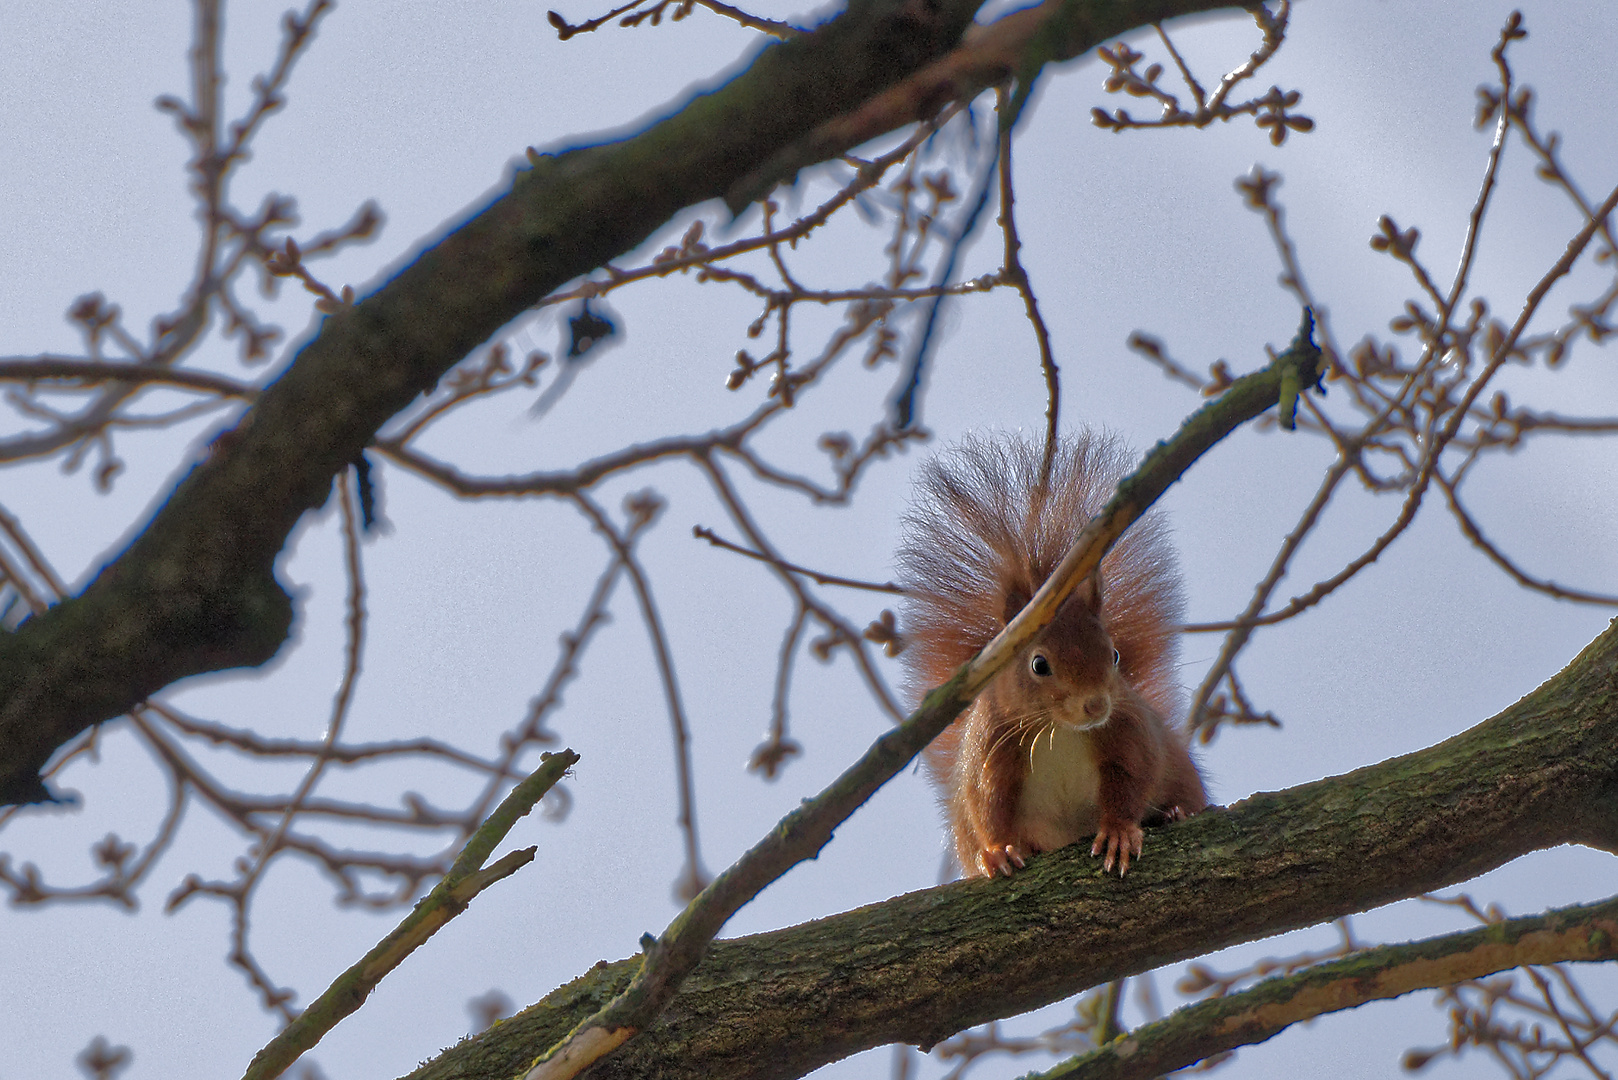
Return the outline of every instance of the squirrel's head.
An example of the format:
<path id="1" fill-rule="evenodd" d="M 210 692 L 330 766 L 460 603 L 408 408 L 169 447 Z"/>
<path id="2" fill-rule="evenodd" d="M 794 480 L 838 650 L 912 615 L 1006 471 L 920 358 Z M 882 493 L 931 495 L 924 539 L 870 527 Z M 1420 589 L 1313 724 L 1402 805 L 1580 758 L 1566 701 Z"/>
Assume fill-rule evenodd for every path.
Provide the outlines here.
<path id="1" fill-rule="evenodd" d="M 996 679 L 995 694 L 1015 713 L 1041 712 L 1051 721 L 1079 729 L 1096 727 L 1110 719 L 1121 658 L 1101 619 L 1102 590 L 1099 569 L 1071 592 L 1054 619 Z M 1018 588 L 1007 589 L 1003 618 L 1007 623 L 1025 606 L 1032 593 Z"/>

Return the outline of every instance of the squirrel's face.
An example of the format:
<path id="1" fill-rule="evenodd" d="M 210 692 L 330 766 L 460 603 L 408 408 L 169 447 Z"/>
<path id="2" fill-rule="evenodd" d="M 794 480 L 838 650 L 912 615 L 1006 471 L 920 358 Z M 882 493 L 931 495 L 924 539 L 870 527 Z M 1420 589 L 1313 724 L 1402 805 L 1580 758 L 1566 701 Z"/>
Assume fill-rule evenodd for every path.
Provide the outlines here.
<path id="1" fill-rule="evenodd" d="M 1052 721 L 1081 730 L 1104 724 L 1111 716 L 1119 655 L 1098 619 L 1092 616 L 1085 619 L 1059 619 L 1025 650 L 1016 680 L 1025 700 L 1040 703 Z"/>
<path id="2" fill-rule="evenodd" d="M 997 678 L 1000 701 L 1009 713 L 1030 717 L 1037 714 L 1045 720 L 1076 729 L 1094 728 L 1110 719 L 1119 676 L 1120 657 L 1088 594 L 1075 593 L 1059 612 L 1056 618 L 1022 653 L 1017 661 Z"/>

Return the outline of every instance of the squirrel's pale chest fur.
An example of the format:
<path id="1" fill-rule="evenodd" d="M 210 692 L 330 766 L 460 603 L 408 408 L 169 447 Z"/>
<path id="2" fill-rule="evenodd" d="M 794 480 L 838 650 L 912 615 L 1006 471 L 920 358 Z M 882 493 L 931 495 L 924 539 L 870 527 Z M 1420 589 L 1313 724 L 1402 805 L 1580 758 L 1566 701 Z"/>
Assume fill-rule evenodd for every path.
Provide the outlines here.
<path id="1" fill-rule="evenodd" d="M 1097 812 L 1100 777 L 1090 733 L 1064 726 L 1054 726 L 1030 742 L 1028 749 L 1029 764 L 1016 809 L 1016 817 L 1030 824 L 1024 833 L 1034 850 L 1054 850 L 1095 834 L 1099 819 Z"/>

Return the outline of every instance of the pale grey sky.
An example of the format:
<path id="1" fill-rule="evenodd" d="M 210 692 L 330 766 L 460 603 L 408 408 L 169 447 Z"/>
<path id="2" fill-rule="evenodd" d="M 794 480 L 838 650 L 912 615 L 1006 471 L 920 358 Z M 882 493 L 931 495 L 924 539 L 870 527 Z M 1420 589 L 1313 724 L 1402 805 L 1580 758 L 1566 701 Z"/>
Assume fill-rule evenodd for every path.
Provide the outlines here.
<path id="1" fill-rule="evenodd" d="M 1276 148 L 1250 124 L 1112 135 L 1090 125 L 1103 70 L 1089 58 L 1048 74 L 1016 149 L 1024 259 L 1043 303 L 1066 382 L 1065 423 L 1109 426 L 1140 447 L 1168 434 L 1199 401 L 1124 349 L 1131 330 L 1151 332 L 1194 369 L 1224 357 L 1240 372 L 1288 341 L 1298 318 L 1260 219 L 1242 208 L 1231 182 L 1257 163 L 1275 171 L 1305 272 L 1345 345 L 1378 334 L 1414 290 L 1407 272 L 1366 244 L 1383 212 L 1423 231 L 1422 253 L 1447 280 L 1483 170 L 1489 137 L 1470 123 L 1507 4 L 1308 0 L 1258 87 L 1298 88 L 1318 130 Z M 556 39 L 540 3 L 344 3 L 329 17 L 234 188 L 249 209 L 269 190 L 296 195 L 307 236 L 375 198 L 388 217 L 381 237 L 319 267 L 323 279 L 365 290 L 497 187 L 527 145 L 558 149 L 657 113 L 751 49 L 750 35 L 700 11 L 682 23 Z M 102 291 L 137 331 L 173 305 L 193 266 L 196 232 L 181 170 L 187 151 L 153 98 L 188 92 L 186 4 L 0 6 L 0 147 L 0 355 L 78 351 L 81 342 L 62 314 L 79 294 Z M 680 857 L 668 732 L 645 634 L 626 588 L 552 727 L 581 755 L 566 823 L 523 822 L 509 845 L 539 844 L 538 862 L 492 890 L 409 961 L 312 1055 L 331 1080 L 398 1076 L 468 1032 L 466 1000 L 497 986 L 522 1006 L 668 923 Z M 1283 731 L 1229 731 L 1202 755 L 1215 799 L 1224 803 L 1423 748 L 1494 713 L 1552 675 L 1605 626 L 1611 613 L 1522 592 L 1468 546 L 1436 502 L 1390 554 L 1319 610 L 1259 640 L 1241 669 L 1258 704 L 1286 721 Z M 436 734 L 486 754 L 535 692 L 606 556 L 574 510 L 542 501 L 459 503 L 394 469 L 382 470 L 391 532 L 364 548 L 372 620 L 350 739 Z M 236 1075 L 277 1026 L 224 958 L 228 927 L 222 906 L 198 901 L 167 917 L 162 901 L 186 873 L 226 876 L 240 840 L 194 808 L 131 915 L 102 904 L 0 912 L 0 1080 L 76 1076 L 72 1058 L 96 1033 L 135 1049 L 127 1079 Z M 672 463 L 606 485 L 602 505 L 650 484 L 671 502 L 642 551 L 670 630 L 692 727 L 704 860 L 716 872 L 845 766 L 888 723 L 856 684 L 851 665 L 800 658 L 791 719 L 806 752 L 772 785 L 743 770 L 764 729 L 788 600 L 762 570 L 690 538 L 694 523 L 734 532 L 693 469 Z M 467 411 L 428 439 L 434 452 L 484 474 L 565 466 L 639 437 L 707 430 L 756 406 L 762 380 L 733 395 L 721 386 L 756 304 L 690 280 L 614 294 L 628 340 L 592 364 L 542 423 L 524 419 L 531 396 Z M 1167 496 L 1197 621 L 1238 612 L 1330 457 L 1317 441 L 1240 433 Z M 1482 472 L 1472 498 L 1491 533 L 1540 575 L 1601 592 L 1618 589 L 1618 447 L 1550 436 Z M 164 695 L 197 714 L 282 735 L 319 736 L 339 674 L 343 610 L 339 536 L 331 513 L 305 522 L 281 571 L 303 594 L 297 638 L 265 675 L 202 678 Z M 902 775 L 847 824 L 817 862 L 798 868 L 730 922 L 731 935 L 778 927 L 933 884 L 943 848 L 932 796 L 919 776 Z M 223 421 L 218 415 L 166 432 L 122 435 L 123 472 L 110 496 L 50 460 L 0 470 L 0 504 L 21 519 L 69 583 L 83 583 Z M 1530 36 L 1511 55 L 1545 129 L 1563 132 L 1568 167 L 1598 200 L 1618 181 L 1612 110 L 1618 23 L 1603 2 L 1523 3 Z M 1044 397 L 1021 304 L 1008 292 L 957 304 L 938 355 L 924 422 L 938 435 L 1040 425 Z M 98 763 L 76 762 L 61 779 L 82 806 L 22 814 L 0 836 L 0 850 L 65 885 L 94 875 L 87 848 L 110 830 L 140 842 L 163 810 L 159 774 L 127 733 L 111 726 Z M 306 1003 L 399 917 L 334 910 L 320 874 L 286 859 L 270 874 L 254 912 L 253 945 L 268 970 Z M 1226 1076 L 1391 1077 L 1405 1047 L 1445 1041 L 1443 1016 L 1419 1000 L 1338 1014 L 1241 1053 Z M 753 485 L 754 508 L 789 557 L 852 575 L 885 580 L 915 452 L 876 465 L 851 508 L 828 511 Z M 1475 279 L 1507 319 L 1579 224 L 1514 143 Z M 1610 894 L 1617 879 L 1611 856 L 1566 848 L 1523 859 L 1467 887 L 1517 914 Z M 851 367 L 762 444 L 787 466 L 826 475 L 813 438 L 829 426 L 864 433 L 894 374 Z M 1513 399 L 1542 409 L 1613 415 L 1618 405 L 1613 357 L 1581 342 L 1563 371 L 1513 373 Z M 1396 512 L 1396 501 L 1353 491 L 1282 589 L 1289 597 L 1360 549 Z M 275 51 L 280 2 L 228 7 L 227 96 L 234 113 Z M 795 266 L 814 287 L 858 286 L 881 275 L 880 239 L 854 230 L 803 249 Z M 1217 78 L 1257 45 L 1251 20 L 1234 13 L 1178 29 L 1174 38 L 1201 74 Z M 1452 911 L 1406 903 L 1355 920 L 1365 938 L 1404 939 L 1460 926 Z M 329 773 L 330 791 L 378 794 L 411 785 L 440 805 L 465 796 L 465 781 L 440 771 L 407 784 Z M 1330 943 L 1325 927 L 1230 952 L 1228 963 Z M 307 298 L 291 287 L 261 309 L 296 337 L 309 323 Z M 516 350 L 556 347 L 553 316 L 508 332 Z M 1218 647 L 1213 637 L 1186 641 L 1184 682 L 1194 687 Z M 1598 278 L 1582 273 L 1551 296 L 1550 317 L 1595 293 Z M 827 1070 L 838 1078 L 886 1076 L 887 1050 Z M 213 339 L 196 365 L 236 373 L 236 346 Z M 993 270 L 1000 256 L 993 238 L 966 253 L 961 276 Z M 830 596 L 860 625 L 886 606 L 881 597 Z M 837 316 L 803 313 L 805 356 Z M 1281 659 L 1302 652 L 1315 659 L 1307 681 L 1284 676 Z M 1478 1057 L 1424 1075 L 1490 1075 Z M 980 1066 L 979 1077 L 1019 1076 L 1032 1061 Z M 223 759 L 212 764 L 244 785 L 255 774 Z M 1618 978 L 1590 979 L 1618 1006 Z M 24 423 L 0 409 L 0 437 Z"/>

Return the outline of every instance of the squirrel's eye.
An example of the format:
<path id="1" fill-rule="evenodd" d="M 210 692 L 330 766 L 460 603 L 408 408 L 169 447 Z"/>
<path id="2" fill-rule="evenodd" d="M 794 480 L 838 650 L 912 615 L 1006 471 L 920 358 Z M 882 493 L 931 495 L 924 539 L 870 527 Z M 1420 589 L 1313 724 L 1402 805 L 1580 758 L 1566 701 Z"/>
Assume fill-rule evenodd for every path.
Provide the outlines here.
<path id="1" fill-rule="evenodd" d="M 1045 655 L 1037 653 L 1032 656 L 1030 663 L 1030 669 L 1035 676 L 1042 677 L 1049 677 L 1052 673 L 1052 668 L 1049 661 Z"/>
<path id="2" fill-rule="evenodd" d="M 1118 650 L 1114 649 L 1113 651 L 1112 658 L 1114 667 L 1119 666 L 1121 662 L 1121 655 Z"/>

